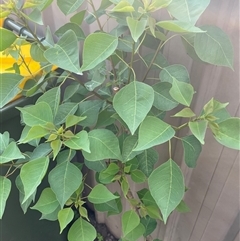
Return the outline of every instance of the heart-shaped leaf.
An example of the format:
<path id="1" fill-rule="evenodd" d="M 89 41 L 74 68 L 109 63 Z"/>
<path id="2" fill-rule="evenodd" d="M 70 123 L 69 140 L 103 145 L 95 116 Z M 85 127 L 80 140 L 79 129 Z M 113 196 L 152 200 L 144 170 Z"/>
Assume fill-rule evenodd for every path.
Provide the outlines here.
<path id="1" fill-rule="evenodd" d="M 123 120 L 127 125 L 133 135 L 140 124 L 144 119 L 151 108 L 154 100 L 154 92 L 151 86 L 137 81 L 133 81 L 120 90 L 114 97 L 113 102 L 113 106 L 118 114 Z"/>
<path id="2" fill-rule="evenodd" d="M 81 74 L 79 60 L 79 48 L 78 41 L 76 35 L 72 30 L 68 30 L 53 47 L 51 47 L 44 52 L 44 57 L 51 63 L 59 67 L 69 71 L 77 74 Z"/>
<path id="3" fill-rule="evenodd" d="M 233 68 L 233 47 L 231 42 L 229 38 L 226 33 L 225 33 L 219 28 L 215 26 L 203 26 L 200 28 L 206 32 L 202 33 L 196 35 L 194 43 L 194 47 L 198 56 L 202 61 L 215 65 L 226 66 L 232 68 Z"/>
<path id="4" fill-rule="evenodd" d="M 182 199 L 185 192 L 185 188 L 183 175 L 178 165 L 171 159 L 166 162 L 153 171 L 148 180 L 149 185 L 149 189 L 153 198 L 156 202 L 161 211 L 163 218 L 165 224 L 168 217 L 171 212 L 178 206 Z"/>
<path id="5" fill-rule="evenodd" d="M 91 131 L 90 131 L 88 135 L 90 143 L 90 149 L 91 153 L 89 153 L 84 150 L 83 149 L 83 154 L 85 158 L 89 161 L 97 161 L 105 159 L 114 159 L 121 160 L 122 158 L 120 153 L 120 149 L 118 140 L 116 136 L 110 131 L 106 129 L 96 129 Z"/>
<path id="6" fill-rule="evenodd" d="M 42 157 L 37 159 L 36 159 L 29 162 L 23 165 L 20 172 L 20 176 L 24 189 L 24 198 L 22 202 L 24 203 L 35 191 L 39 185 L 41 183 L 42 179 L 46 173 L 48 166 L 49 162 L 49 158 L 47 157 Z"/>
<path id="7" fill-rule="evenodd" d="M 138 144 L 134 150 L 135 151 L 145 150 L 152 147 L 163 143 L 169 140 L 174 136 L 175 132 L 173 128 L 168 124 L 164 122 L 156 117 L 150 116 L 149 116 L 145 118 L 145 119 L 142 123 L 139 129 L 139 139 Z"/>
<path id="8" fill-rule="evenodd" d="M 65 203 L 76 190 L 78 189 L 82 182 L 82 174 L 81 172 L 75 165 L 68 161 L 66 161 L 56 166 L 49 174 L 49 182 L 51 187 L 53 191 L 56 195 L 57 199 L 59 202 L 61 207 L 63 207 Z"/>
<path id="9" fill-rule="evenodd" d="M 82 218 L 80 217 L 81 218 L 77 219 L 71 227 L 68 233 L 68 240 L 71 241 L 93 241 L 97 237 L 97 233 L 94 227 L 88 222 Z"/>
<path id="10" fill-rule="evenodd" d="M 108 58 L 114 52 L 117 47 L 118 43 L 118 41 L 117 37 L 115 37 L 109 34 L 103 33 L 98 33 L 100 32 L 96 33 L 91 34 L 85 39 L 83 49 L 83 64 L 81 67 L 81 71 L 84 71 L 92 69 L 100 63 Z"/>

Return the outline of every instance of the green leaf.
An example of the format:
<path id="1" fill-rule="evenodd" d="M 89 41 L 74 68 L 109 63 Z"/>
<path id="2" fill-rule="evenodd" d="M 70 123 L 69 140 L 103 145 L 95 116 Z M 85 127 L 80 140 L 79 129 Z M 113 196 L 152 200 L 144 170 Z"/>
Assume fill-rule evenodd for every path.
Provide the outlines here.
<path id="1" fill-rule="evenodd" d="M 5 131 L 2 135 L 2 133 L 0 133 L 0 156 L 1 154 L 7 147 L 9 143 L 10 139 L 9 132 Z"/>
<path id="2" fill-rule="evenodd" d="M 125 197 L 126 197 L 129 191 L 129 183 L 126 177 L 124 177 L 121 182 L 121 189 L 124 196 Z"/>
<path id="3" fill-rule="evenodd" d="M 173 32 L 182 33 L 200 33 L 205 31 L 189 23 L 176 20 L 164 20 L 166 21 L 161 21 L 156 23 L 156 25 L 162 28 Z"/>
<path id="4" fill-rule="evenodd" d="M 108 215 L 113 214 L 117 214 L 121 213 L 122 209 L 121 201 L 119 197 L 118 199 L 115 199 L 105 203 L 99 204 L 94 204 L 94 207 L 97 211 L 102 212 L 108 212 Z M 118 193 L 113 193 L 116 195 L 118 195 Z"/>
<path id="5" fill-rule="evenodd" d="M 144 237 L 146 237 L 152 233 L 156 228 L 157 227 L 157 223 L 155 219 L 153 219 L 148 216 L 141 218 L 140 222 L 144 225 L 145 228 Z"/>
<path id="6" fill-rule="evenodd" d="M 55 194 L 56 194 L 57 200 L 59 201 L 61 208 L 63 207 L 66 202 L 74 192 L 78 189 L 82 182 L 82 174 L 81 172 L 75 165 L 68 161 L 66 161 L 56 166 L 49 174 L 48 178 L 50 186 Z"/>
<path id="7" fill-rule="evenodd" d="M 226 105 L 227 107 L 229 103 L 221 103 L 216 100 L 212 98 L 207 104 L 206 103 L 203 109 L 204 111 L 204 115 L 207 115 L 212 114 L 222 109 L 225 109 Z"/>
<path id="8" fill-rule="evenodd" d="M 147 19 L 142 19 L 138 20 L 131 17 L 128 17 L 126 18 L 128 26 L 130 30 L 131 35 L 134 41 L 136 42 L 140 39 L 139 38 L 143 33 L 145 29 L 147 23 Z"/>
<path id="9" fill-rule="evenodd" d="M 59 205 L 58 200 L 57 202 L 56 196 L 52 190 L 50 189 L 52 188 L 45 188 L 42 192 L 39 199 L 36 204 L 32 207 L 30 208 L 36 210 L 37 210 L 43 214 L 49 214 L 53 212 Z"/>
<path id="10" fill-rule="evenodd" d="M 0 87 L 1 85 L 0 92 L 0 108 L 4 107 L 4 106 L 12 100 L 20 91 L 19 85 L 22 81 L 24 77 L 18 74 L 8 73 L 0 73 Z M 1 33 L 0 36 L 2 36 Z"/>
<path id="11" fill-rule="evenodd" d="M 87 10 L 83 10 L 83 11 L 78 12 L 71 17 L 70 20 L 71 23 L 74 23 L 80 26 L 82 23 L 83 22 L 86 11 Z"/>
<path id="12" fill-rule="evenodd" d="M 96 204 L 101 204 L 118 198 L 119 197 L 115 195 L 107 189 L 107 187 L 102 184 L 97 184 L 91 191 L 88 196 L 88 199 L 91 203 Z"/>
<path id="13" fill-rule="evenodd" d="M 109 34 L 103 33 L 98 33 L 93 33 L 91 34 L 85 39 L 83 49 L 83 64 L 81 67 L 81 71 L 84 71 L 92 69 L 100 63 L 108 58 L 114 52 L 117 47 L 118 43 L 118 39 L 115 37 Z"/>
<path id="14" fill-rule="evenodd" d="M 67 15 L 74 12 L 81 6 L 84 1 L 85 0 L 67 0 L 69 1 L 61 0 L 57 0 L 57 4 L 61 11 L 66 15 Z"/>
<path id="15" fill-rule="evenodd" d="M 41 126 L 34 126 L 30 128 L 29 132 L 28 132 L 26 137 L 22 140 L 19 141 L 19 143 L 26 143 L 31 141 L 37 139 L 41 138 L 49 134 L 51 132 L 45 128 Z"/>
<path id="16" fill-rule="evenodd" d="M 202 26 L 201 29 L 207 32 L 199 34 L 197 34 L 195 38 L 194 47 L 199 58 L 203 61 L 211 64 L 229 67 L 233 69 L 233 47 L 231 42 L 229 38 L 226 33 L 225 33 L 219 28 L 215 26 Z"/>
<path id="17" fill-rule="evenodd" d="M 210 3 L 210 0 L 200 0 L 202 1 L 196 0 L 174 0 L 169 4 L 167 8 L 171 15 L 177 19 L 184 22 L 188 22 L 193 24 L 194 25 Z"/>
<path id="18" fill-rule="evenodd" d="M 138 138 L 136 135 L 132 135 L 134 136 L 129 136 L 124 140 L 122 150 L 122 155 L 123 159 L 122 159 L 123 161 L 122 162 L 124 163 L 128 161 L 133 159 L 134 157 L 140 153 L 141 152 L 137 152 L 133 151 L 136 146 L 137 146 Z"/>
<path id="19" fill-rule="evenodd" d="M 132 171 L 131 172 L 131 179 L 136 183 L 142 183 L 146 181 L 146 177 L 144 173 L 140 170 L 134 170 Z"/>
<path id="20" fill-rule="evenodd" d="M 240 125 L 240 119 L 236 117 L 232 117 L 234 118 L 230 118 L 224 121 L 219 123 L 219 129 L 216 135 L 214 136 L 217 141 L 221 144 L 225 146 L 233 149 L 240 150 L 240 137 L 239 133 Z"/>
<path id="21" fill-rule="evenodd" d="M 133 135 L 140 124 L 144 119 L 151 108 L 154 100 L 154 92 L 151 86 L 137 81 L 134 81 L 124 87 L 119 91 L 115 94 L 113 101 L 113 106 L 117 113 L 122 118 L 129 128 L 129 129 Z"/>
<path id="22" fill-rule="evenodd" d="M 61 149 L 62 145 L 62 141 L 59 139 L 58 139 L 51 141 L 51 142 L 50 144 L 53 151 L 53 160 L 55 160 L 55 158 L 56 158 L 58 154 Z"/>
<path id="23" fill-rule="evenodd" d="M 185 191 L 185 188 L 183 175 L 178 165 L 171 159 L 166 162 L 153 171 L 148 180 L 149 188 L 152 195 L 157 204 L 161 211 L 163 218 L 165 224 L 168 217 L 171 212 L 178 206 L 182 199 Z"/>
<path id="24" fill-rule="evenodd" d="M 152 12 L 157 10 L 163 8 L 167 7 L 172 1 L 173 0 L 154 0 L 150 2 L 152 3 L 148 6 L 148 10 L 150 10 Z"/>
<path id="25" fill-rule="evenodd" d="M 121 160 L 122 158 L 120 152 L 120 150 L 118 140 L 116 136 L 110 131 L 106 129 L 97 129 L 90 131 L 88 135 L 90 143 L 90 149 L 91 153 L 87 153 L 87 152 L 83 150 L 83 156 L 89 161 L 97 161 L 105 159 L 112 159 Z"/>
<path id="26" fill-rule="evenodd" d="M 153 106 L 160 110 L 164 111 L 168 111 L 171 110 L 177 106 L 178 106 L 178 102 L 175 101 L 171 96 L 169 92 L 172 87 L 173 86 L 169 83 L 165 82 L 161 82 L 154 85 L 153 84 L 154 94 L 154 101 Z"/>
<path id="27" fill-rule="evenodd" d="M 11 189 L 11 181 L 5 177 L 1 176 L 0 177 L 0 191 L 1 189 L 0 196 L 0 219 L 2 219 L 4 213 L 6 202 L 10 193 Z"/>
<path id="28" fill-rule="evenodd" d="M 192 211 L 190 209 L 183 200 L 182 200 L 178 206 L 176 207 L 176 211 L 180 212 L 181 213 L 186 213 Z"/>
<path id="29" fill-rule="evenodd" d="M 94 161 L 94 162 L 86 160 L 87 159 L 84 159 L 84 163 L 87 167 L 88 168 L 91 170 L 98 172 L 100 172 L 106 169 L 107 166 L 105 161 L 104 160 L 98 161 Z"/>
<path id="30" fill-rule="evenodd" d="M 186 136 L 182 138 L 181 137 L 183 147 L 184 149 L 184 158 L 185 162 L 188 167 L 192 168 L 196 167 L 196 163 L 199 156 L 202 150 L 202 148 L 201 144 L 197 138 L 193 135 L 189 135 L 191 136 Z"/>
<path id="31" fill-rule="evenodd" d="M 24 214 L 26 213 L 29 207 L 32 202 L 33 201 L 35 200 L 36 192 L 38 190 L 34 190 L 36 191 L 23 203 L 22 202 L 24 198 L 24 187 L 21 180 L 20 175 L 18 175 L 15 180 L 15 182 L 16 186 L 19 191 L 19 201 Z"/>
<path id="32" fill-rule="evenodd" d="M 150 205 L 145 207 L 147 214 L 148 215 L 152 218 L 154 219 L 158 219 L 162 221 L 163 221 L 162 216 L 161 218 L 158 206 L 154 205 Z"/>
<path id="33" fill-rule="evenodd" d="M 34 61 L 39 62 L 47 62 L 47 61 L 44 56 L 44 51 L 40 45 L 36 43 L 32 43 L 34 44 L 31 44 L 30 53 L 31 56 Z"/>
<path id="34" fill-rule="evenodd" d="M 173 128 L 169 125 L 156 117 L 149 116 L 145 118 L 145 119 L 140 126 L 139 131 L 139 139 L 137 147 L 133 150 L 136 151 L 145 150 L 150 148 L 151 147 L 161 144 L 169 140 L 174 136 L 175 132 Z"/>
<path id="35" fill-rule="evenodd" d="M 175 65 L 171 65 L 164 68 L 163 69 L 160 73 L 159 78 L 160 78 L 162 82 L 168 82 L 172 84 L 173 82 L 173 80 L 182 81 L 180 82 L 190 83 L 189 73 L 188 72 L 185 66 L 176 64 Z"/>
<path id="36" fill-rule="evenodd" d="M 138 238 L 141 238 L 145 231 L 145 229 L 144 225 L 140 223 L 139 225 L 130 232 L 124 237 L 124 241 L 126 240 L 129 241 L 136 241 L 140 239 Z"/>
<path id="37" fill-rule="evenodd" d="M 173 80 L 172 87 L 169 92 L 173 99 L 182 104 L 186 106 L 190 106 L 194 94 L 194 90 L 192 85 L 187 83 L 178 81 L 174 79 Z"/>
<path id="38" fill-rule="evenodd" d="M 61 104 L 58 109 L 57 113 L 55 117 L 54 122 L 56 125 L 60 125 L 60 124 L 64 123 L 69 115 L 72 115 L 77 111 L 78 105 L 77 103 L 67 102 L 62 104 Z"/>
<path id="39" fill-rule="evenodd" d="M 43 157 L 36 159 L 29 162 L 23 165 L 20 172 L 20 176 L 22 183 L 24 187 L 24 198 L 22 202 L 23 203 L 33 194 L 41 182 L 46 173 L 48 166 L 49 162 L 49 158 L 47 157 Z"/>
<path id="40" fill-rule="evenodd" d="M 17 36 L 11 31 L 4 28 L 0 28 L 0 37 L 1 35 L 0 42 L 0 52 L 3 51 L 8 48 L 14 43 L 17 38 Z"/>
<path id="41" fill-rule="evenodd" d="M 174 115 L 172 116 L 175 117 L 179 117 L 190 118 L 196 116 L 196 115 L 191 109 L 186 107 L 186 108 L 183 109 Z"/>
<path id="42" fill-rule="evenodd" d="M 90 101 L 85 101 L 80 103 L 78 109 L 76 113 L 76 115 L 82 117 L 86 117 L 86 119 L 82 121 L 81 122 L 81 126 L 92 126 L 95 124 L 96 124 L 98 117 L 98 113 L 103 104 L 103 101 L 97 100 L 88 100 Z"/>
<path id="43" fill-rule="evenodd" d="M 87 118 L 85 117 L 81 117 L 74 115 L 68 115 L 66 120 L 66 124 L 65 128 L 67 128 L 77 125 L 77 124 Z"/>
<path id="44" fill-rule="evenodd" d="M 123 0 L 119 2 L 118 3 L 113 9 L 110 10 L 113 12 L 122 12 L 126 13 L 128 12 L 132 12 L 134 11 L 134 7 L 127 1 Z"/>
<path id="45" fill-rule="evenodd" d="M 48 48 L 44 53 L 44 57 L 52 64 L 69 71 L 78 74 L 82 74 L 80 69 L 79 60 L 79 48 L 78 41 L 76 35 L 72 30 L 68 30 L 68 31 L 64 33 L 57 43 L 52 47 Z"/>
<path id="46" fill-rule="evenodd" d="M 147 177 L 149 177 L 153 170 L 155 165 L 159 159 L 159 157 L 158 153 L 155 149 L 151 148 L 150 149 L 144 150 L 141 154 L 137 156 L 137 159 L 139 163 L 138 169 L 142 171 Z"/>
<path id="47" fill-rule="evenodd" d="M 122 215 L 122 231 L 124 236 L 128 235 L 128 234 L 136 228 L 140 223 L 140 219 L 138 215 L 137 215 L 135 211 L 131 210 L 127 211 Z"/>
<path id="48" fill-rule="evenodd" d="M 97 237 L 97 233 L 95 229 L 91 224 L 80 217 L 81 218 L 77 219 L 71 227 L 68 233 L 68 240 L 71 241 L 93 241 Z"/>
<path id="49" fill-rule="evenodd" d="M 69 30 L 72 30 L 75 34 L 77 38 L 78 41 L 83 40 L 85 39 L 85 35 L 83 31 L 79 26 L 78 24 L 74 23 L 66 23 L 66 24 L 60 27 L 55 33 L 56 36 L 61 37 Z"/>
<path id="50" fill-rule="evenodd" d="M 99 173 L 99 181 L 104 184 L 107 184 L 112 182 L 112 180 L 117 173 L 119 172 L 119 168 L 117 164 L 115 163 L 109 163 L 111 164 L 107 167 L 108 168 L 104 170 Z"/>
<path id="51" fill-rule="evenodd" d="M 44 220 L 52 221 L 56 221 L 58 218 L 58 213 L 61 209 L 60 204 L 52 213 L 46 214 L 42 214 L 41 218 L 39 219 L 41 220 L 46 219 Z"/>
<path id="52" fill-rule="evenodd" d="M 23 158 L 24 159 L 25 157 L 20 151 L 15 142 L 11 142 L 6 148 L 0 156 L 0 164 L 6 163 L 14 160 L 17 159 Z"/>
<path id="53" fill-rule="evenodd" d="M 70 149 L 77 150 L 83 150 L 89 153 L 90 153 L 89 144 L 90 146 L 88 134 L 87 132 L 83 130 L 78 133 L 73 137 L 70 139 L 66 141 L 64 141 L 64 145 L 70 148 Z"/>
<path id="54" fill-rule="evenodd" d="M 192 33 L 188 34 L 185 34 L 181 36 L 182 41 L 183 45 L 185 48 L 186 52 L 192 59 L 203 63 L 203 62 L 198 56 L 196 53 L 195 49 L 194 48 L 194 44 L 196 33 Z"/>
<path id="55" fill-rule="evenodd" d="M 58 219 L 60 227 L 60 233 L 62 233 L 62 232 L 66 227 L 73 219 L 74 217 L 74 213 L 72 209 L 73 208 L 65 208 L 61 210 L 58 213 Z"/>
<path id="56" fill-rule="evenodd" d="M 39 25 L 43 25 L 42 16 L 41 11 L 39 9 L 35 8 L 28 14 L 24 14 L 22 11 L 22 14 L 26 20 L 29 20 Z"/>
<path id="57" fill-rule="evenodd" d="M 188 124 L 191 131 L 194 136 L 199 140 L 201 144 L 204 144 L 204 140 L 207 127 L 208 123 L 206 120 L 200 120 L 202 121 L 189 122 L 189 124 Z"/>
<path id="58" fill-rule="evenodd" d="M 54 116 L 55 116 L 58 110 L 58 109 L 60 102 L 60 88 L 58 87 L 54 87 L 49 90 L 41 95 L 38 99 L 36 103 L 42 102 L 46 102 L 50 107 L 52 111 L 53 115 Z"/>
<path id="59" fill-rule="evenodd" d="M 51 108 L 48 103 L 44 102 L 40 102 L 36 104 L 31 106 L 21 107 L 17 107 L 17 109 L 21 111 L 23 120 L 26 125 L 32 127 L 38 125 L 45 125 L 48 123 L 52 123 L 53 121 L 53 116 Z"/>

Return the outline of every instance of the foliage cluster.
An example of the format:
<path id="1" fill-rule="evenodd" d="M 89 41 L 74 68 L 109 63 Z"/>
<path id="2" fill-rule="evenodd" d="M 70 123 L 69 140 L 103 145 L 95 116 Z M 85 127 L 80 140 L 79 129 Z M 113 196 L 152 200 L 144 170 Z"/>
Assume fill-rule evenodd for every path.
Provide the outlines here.
<path id="1" fill-rule="evenodd" d="M 92 241 L 98 236 L 94 228 L 88 221 L 88 214 L 84 205 L 87 201 L 93 204 L 96 210 L 113 215 L 121 215 L 122 225 L 122 241 L 134 241 L 143 236 L 147 240 L 156 240 L 151 235 L 160 220 L 166 223 L 169 216 L 174 210 L 183 211 L 189 210 L 183 200 L 186 188 L 181 170 L 172 157 L 171 143 L 175 138 L 182 143 L 185 163 L 190 168 L 194 168 L 201 151 L 207 128 L 219 143 L 230 148 L 239 149 L 239 118 L 231 117 L 225 107 L 229 104 L 212 99 L 204 105 L 200 114 L 195 113 L 190 107 L 195 91 L 191 84 L 188 70 L 181 64 L 170 65 L 163 54 L 163 47 L 176 36 L 181 40 L 189 56 L 203 62 L 233 68 L 233 48 L 227 35 L 220 29 L 214 26 L 196 26 L 196 22 L 209 4 L 210 0 L 102 0 L 97 8 L 94 0 L 57 0 L 58 7 L 66 15 L 70 15 L 70 21 L 53 33 L 46 25 L 45 40 L 40 40 L 29 24 L 43 25 L 42 12 L 53 3 L 53 0 L 6 0 L 0 7 L 0 17 L 14 16 L 31 34 L 31 40 L 3 28 L 0 29 L 0 50 L 3 54 L 11 56 L 15 61 L 11 69 L 5 70 L 0 75 L 1 96 L 0 107 L 4 107 L 10 100 L 20 93 L 27 97 L 42 93 L 35 104 L 19 108 L 24 127 L 20 139 L 15 142 L 6 131 L 0 134 L 0 167 L 7 167 L 7 172 L 0 177 L 0 217 L 4 218 L 3 213 L 12 185 L 9 177 L 16 172 L 20 173 L 14 182 L 19 190 L 19 201 L 24 213 L 29 207 L 42 213 L 41 219 L 58 220 L 61 232 L 73 221 L 68 234 L 68 241 Z M 26 44 L 31 45 L 30 51 L 31 57 L 40 67 L 40 74 L 33 73 L 25 59 L 22 49 Z M 49 187 L 45 188 L 34 205 L 37 188 L 49 169 L 49 162 L 54 162 L 55 166 L 48 174 Z M 168 144 L 169 152 L 169 160 L 162 160 L 161 166 L 154 165 L 161 159 L 155 148 L 164 143 Z M 83 165 L 96 172 L 96 186 L 90 187 L 85 182 L 86 174 L 82 172 Z M 175 127 L 165 121 L 165 113 L 171 110 L 175 113 L 171 118 L 184 118 L 185 124 Z M 137 183 L 147 183 L 147 187 L 138 191 L 136 195 L 131 192 L 130 180 Z M 99 29 L 95 32 L 86 35 L 84 26 L 97 23 Z M 106 186 L 111 183 L 118 183 L 122 193 L 112 193 Z M 21 68 L 27 69 L 30 78 L 22 89 L 18 85 L 27 77 L 22 74 Z M 123 212 L 121 202 L 123 197 L 130 203 L 131 209 Z M 79 150 L 83 153 L 84 163 L 77 162 L 74 158 Z M 21 146 L 26 143 L 32 146 L 33 151 L 21 152 Z M 183 128 L 189 128 L 189 135 L 180 137 L 177 132 Z M 139 64 L 145 67 L 143 77 L 137 73 Z M 86 184 L 91 190 L 87 196 L 83 195 Z M 53 71 L 53 65 L 62 68 L 62 73 Z M 161 12 L 168 12 L 168 18 L 161 19 Z M 106 27 L 110 22 L 114 27 L 107 32 Z M 148 49 L 147 54 L 142 54 L 142 48 Z M 157 73 L 158 78 L 152 78 L 152 72 Z M 83 81 L 82 74 L 87 75 L 87 81 Z M 62 87 L 67 80 L 71 80 L 65 88 Z M 58 36 L 57 42 L 52 40 Z M 176 112 L 177 106 L 182 108 Z M 82 52 L 81 61 L 79 56 Z"/>

